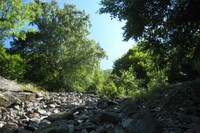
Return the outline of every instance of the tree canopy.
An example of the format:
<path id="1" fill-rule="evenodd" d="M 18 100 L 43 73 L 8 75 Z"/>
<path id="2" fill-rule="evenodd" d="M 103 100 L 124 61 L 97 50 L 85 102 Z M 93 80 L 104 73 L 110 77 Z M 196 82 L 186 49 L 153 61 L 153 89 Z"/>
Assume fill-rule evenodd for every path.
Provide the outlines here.
<path id="1" fill-rule="evenodd" d="M 162 1 L 158 0 L 122 0 L 103 0 L 99 3 L 103 6 L 100 10 L 100 13 L 110 13 L 111 17 L 113 18 L 117 18 L 120 20 L 125 20 L 126 22 L 125 26 L 124 27 L 124 39 L 127 40 L 131 38 L 138 39 L 148 36 L 152 36 L 156 37 L 157 34 L 162 37 L 161 35 L 166 36 L 168 32 L 169 33 L 173 34 L 173 32 L 177 32 L 177 30 L 185 29 L 189 29 L 191 33 L 197 33 L 199 28 L 199 23 L 200 17 L 198 13 L 199 9 L 198 8 L 200 4 L 199 0 L 166 0 Z M 188 31 L 184 31 L 182 32 L 186 32 Z"/>
<path id="2" fill-rule="evenodd" d="M 134 39 L 137 44 L 121 57 L 114 62 L 113 70 L 103 72 L 100 68 L 100 60 L 106 56 L 105 52 L 96 41 L 88 38 L 89 32 L 91 25 L 88 15 L 83 11 L 78 10 L 75 5 L 69 4 L 65 4 L 61 9 L 55 0 L 48 2 L 44 2 L 37 0 L 27 3 L 22 0 L 2 0 L 0 3 L 0 75 L 10 79 L 14 79 L 25 82 L 32 82 L 50 91 L 89 91 L 113 97 L 120 97 L 126 95 L 134 95 L 140 92 L 145 93 L 154 88 L 159 88 L 171 83 L 195 79 L 200 77 L 200 17 L 198 13 L 200 2 L 197 0 L 111 0 L 101 0 L 102 8 L 98 11 L 101 13 L 110 13 L 111 18 L 117 18 L 125 21 L 124 32 L 124 40 Z M 9 47 L 5 47 L 5 41 L 12 37 L 12 41 Z"/>
<path id="3" fill-rule="evenodd" d="M 40 4 L 38 4 L 35 2 L 30 2 L 26 4 L 22 2 L 24 1 L 22 0 L 1 0 L 0 3 L 0 75 L 6 77 L 6 78 L 22 80 L 23 78 L 25 61 L 21 57 L 19 54 L 16 54 L 10 55 L 4 47 L 5 43 L 5 40 L 12 37 L 17 37 L 22 39 L 26 38 L 25 34 L 25 30 L 28 30 L 33 31 L 33 29 L 27 26 L 28 23 L 35 19 L 36 14 L 40 14 L 41 12 Z"/>
<path id="4" fill-rule="evenodd" d="M 105 58 L 105 52 L 96 41 L 88 38 L 89 33 L 90 23 L 89 16 L 83 11 L 78 10 L 74 5 L 69 4 L 65 4 L 63 8 L 60 8 L 55 0 L 50 1 L 52 2 L 45 2 L 37 1 L 33 4 L 29 3 L 23 6 L 25 9 L 29 8 L 33 9 L 35 5 L 40 7 L 40 11 L 34 13 L 34 15 L 30 14 L 26 14 L 28 20 L 25 26 L 31 26 L 33 30 L 19 30 L 19 25 L 16 25 L 17 35 L 12 34 L 13 41 L 11 43 L 11 47 L 7 49 L 7 53 L 13 55 L 17 55 L 21 57 L 24 62 L 25 66 L 23 66 L 24 71 L 22 76 L 24 81 L 30 81 L 39 85 L 51 91 L 84 91 L 98 81 L 95 77 L 100 71 L 100 59 Z M 22 22 L 27 19 L 22 17 Z M 5 35 L 9 36 L 8 33 L 5 32 Z M 8 78 L 10 73 L 6 73 Z M 21 7 L 19 11 L 23 11 Z M 2 14 L 6 11 L 2 10 Z M 13 11 L 9 11 L 14 14 Z M 29 17 L 34 19 L 28 19 Z M 11 32 L 13 30 L 11 26 Z M 12 78 L 18 78 L 16 76 Z M 21 37 L 24 35 L 26 37 Z"/>
<path id="5" fill-rule="evenodd" d="M 26 3 L 28 4 L 23 3 L 23 0 L 1 0 L 0 3 L 0 39 L 1 41 L 6 38 L 4 37 L 15 36 L 20 37 L 24 39 L 25 37 L 23 33 L 19 34 L 20 31 L 25 31 L 24 30 L 24 25 L 29 23 L 30 21 L 35 19 L 36 14 L 39 14 L 41 11 L 40 5 L 33 1 L 33 2 Z"/>
<path id="6" fill-rule="evenodd" d="M 111 17 L 126 21 L 124 28 L 124 40 L 135 39 L 135 40 L 144 43 L 140 43 L 145 51 L 151 54 L 155 63 L 157 63 L 160 69 L 164 69 L 166 66 L 169 67 L 168 75 L 171 82 L 175 81 L 180 81 L 192 79 L 199 77 L 198 70 L 192 66 L 198 66 L 200 58 L 200 52 L 199 54 L 200 46 L 200 38 L 199 34 L 200 28 L 200 17 L 198 13 L 199 12 L 200 0 L 151 0 L 153 1 L 146 0 L 102 0 L 100 3 L 102 6 L 99 13 L 110 13 Z"/>

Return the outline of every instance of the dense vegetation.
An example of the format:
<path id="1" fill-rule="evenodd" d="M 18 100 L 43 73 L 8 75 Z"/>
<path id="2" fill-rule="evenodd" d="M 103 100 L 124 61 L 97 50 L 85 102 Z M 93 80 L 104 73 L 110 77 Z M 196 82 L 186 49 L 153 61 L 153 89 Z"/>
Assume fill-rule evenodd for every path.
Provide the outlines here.
<path id="1" fill-rule="evenodd" d="M 125 89 L 132 90 L 136 89 L 131 85 L 135 85 L 137 89 L 141 88 L 145 88 L 148 90 L 171 83 L 181 82 L 199 78 L 200 74 L 200 17 L 198 13 L 200 4 L 200 0 L 167 0 L 163 1 L 159 0 L 151 0 L 153 1 L 145 0 L 102 0 L 101 2 L 102 8 L 100 9 L 100 13 L 109 13 L 112 18 L 117 18 L 120 20 L 124 20 L 127 22 L 123 28 L 124 30 L 124 40 L 135 39 L 138 44 L 131 49 L 121 58 L 115 61 L 114 68 L 112 72 L 111 78 L 119 89 L 122 85 Z M 132 80 L 134 76 L 136 80 Z M 116 74 L 118 78 L 115 78 Z M 130 85 L 127 84 L 129 81 Z"/>
<path id="2" fill-rule="evenodd" d="M 2 17 L 0 23 L 2 32 L 6 36 L 0 36 L 2 37 L 1 41 L 0 70 L 1 75 L 10 79 L 18 79 L 19 81 L 32 82 L 45 88 L 50 91 L 83 91 L 89 88 L 98 82 L 95 76 L 101 73 L 100 66 L 100 59 L 105 57 L 105 53 L 98 43 L 93 40 L 87 38 L 89 32 L 88 30 L 90 26 L 89 16 L 83 11 L 79 11 L 74 5 L 65 4 L 63 8 L 59 7 L 56 1 L 52 1 L 51 3 L 45 3 L 37 1 L 23 5 L 22 0 L 3 1 L 0 11 Z M 20 24 L 24 27 L 20 31 L 18 26 L 13 25 L 23 22 L 25 18 L 19 16 L 18 19 L 11 15 L 18 13 L 18 8 L 22 8 L 22 4 L 27 12 L 20 12 L 25 16 L 32 15 L 26 19 L 30 20 Z M 11 37 L 12 37 L 11 47 L 6 49 L 3 47 L 5 39 Z M 8 22 L 10 27 L 5 27 L 3 18 Z M 38 12 L 35 12 L 34 6 L 37 6 Z M 15 29 L 12 28 L 16 28 L 17 33 L 15 35 Z M 10 16 L 14 20 L 9 20 Z M 30 5 L 30 9 L 26 8 Z M 16 3 L 22 3 L 20 5 Z"/>
<path id="3" fill-rule="evenodd" d="M 135 96 L 139 94 L 149 94 L 156 89 L 163 88 L 168 84 L 196 79 L 200 77 L 200 17 L 198 13 L 200 4 L 200 0 L 167 0 L 163 1 L 157 0 L 101 0 L 102 7 L 99 11 L 100 13 L 109 13 L 111 17 L 126 21 L 124 28 L 124 40 L 135 39 L 136 43 L 131 49 L 114 63 L 113 70 L 103 71 L 99 68 L 100 60 L 106 56 L 105 52 L 95 40 L 88 39 L 90 25 L 89 17 L 85 12 L 78 10 L 75 6 L 65 3 L 64 8 L 60 8 L 56 2 L 44 3 L 39 1 L 31 2 L 24 4 L 22 0 L 2 0 L 0 4 L 0 75 L 10 79 L 16 79 L 22 82 L 32 82 L 50 91 L 88 91 L 112 97 Z M 10 48 L 5 47 L 5 41 L 9 38 L 13 39 Z"/>

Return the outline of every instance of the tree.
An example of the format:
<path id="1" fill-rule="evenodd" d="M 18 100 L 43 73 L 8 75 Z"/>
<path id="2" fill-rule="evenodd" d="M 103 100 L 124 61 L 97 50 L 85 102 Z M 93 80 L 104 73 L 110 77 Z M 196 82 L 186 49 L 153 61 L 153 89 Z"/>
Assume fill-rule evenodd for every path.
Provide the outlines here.
<path id="1" fill-rule="evenodd" d="M 133 70 L 133 67 L 131 67 L 127 70 L 120 70 L 120 76 L 114 75 L 113 74 L 113 79 L 117 87 L 121 89 L 118 90 L 122 89 L 120 90 L 124 90 L 126 95 L 129 95 L 130 92 L 136 91 L 142 88 L 141 86 L 142 82 L 144 85 L 144 81 L 142 79 L 136 78 L 135 73 Z"/>
<path id="2" fill-rule="evenodd" d="M 40 13 L 40 5 L 35 2 L 30 2 L 26 4 L 23 3 L 23 0 L 1 0 L 0 3 L 0 39 L 1 41 L 6 38 L 4 37 L 16 36 L 24 39 L 25 37 L 23 33 L 25 32 L 21 32 L 19 31 L 24 31 L 23 25 L 27 24 L 32 20 L 34 19 L 36 14 Z"/>
<path id="3" fill-rule="evenodd" d="M 147 92 L 157 88 L 166 86 L 168 81 L 168 77 L 167 73 L 169 70 L 169 66 L 164 66 L 166 67 L 161 70 L 160 70 L 157 63 L 154 63 L 153 58 L 149 53 L 146 53 L 141 50 L 143 45 L 139 44 L 133 47 L 125 54 L 120 58 L 114 62 L 114 67 L 112 73 L 112 79 L 115 83 L 115 85 L 119 88 L 123 88 L 126 92 L 126 94 L 130 95 L 134 94 L 138 92 Z"/>
<path id="4" fill-rule="evenodd" d="M 145 88 L 150 79 L 149 78 L 147 74 L 147 68 L 146 66 L 150 59 L 148 55 L 145 53 L 141 51 L 140 51 L 138 46 L 134 46 L 133 48 L 129 49 L 129 51 L 120 58 L 115 61 L 114 64 L 112 74 L 114 74 L 119 77 L 121 78 L 123 70 L 126 74 L 126 72 L 131 73 L 132 71 L 132 76 L 140 80 L 143 80 L 143 84 L 140 84 Z M 131 71 L 128 70 L 131 69 Z"/>
<path id="5" fill-rule="evenodd" d="M 0 47 L 0 65 L 1 63 L 0 68 L 0 72 L 1 76 L 2 76 L 9 79 L 16 80 L 14 79 L 22 80 L 23 78 L 24 73 L 25 73 L 24 69 L 25 65 L 25 61 L 19 56 L 21 55 L 14 54 L 16 55 L 11 55 L 6 53 L 6 49 L 1 46 Z"/>
<path id="6" fill-rule="evenodd" d="M 30 21 L 34 20 L 36 14 L 40 14 L 40 5 L 35 3 L 36 2 L 30 2 L 26 4 L 21 0 L 1 0 L 0 3 L 0 75 L 10 79 L 15 79 L 22 80 L 25 70 L 24 71 L 25 64 L 25 60 L 21 58 L 20 54 L 15 54 L 11 55 L 5 48 L 5 40 L 11 37 L 11 36 L 16 37 L 23 39 L 25 39 L 25 28 L 23 27 L 27 27 L 27 31 L 28 30 L 32 31 L 26 26 Z"/>
<path id="7" fill-rule="evenodd" d="M 123 27 L 124 31 L 124 40 L 134 39 L 137 41 L 142 41 L 143 49 L 151 54 L 155 63 L 159 65 L 160 69 L 164 69 L 166 65 L 169 66 L 168 77 L 169 75 L 169 81 L 172 82 L 182 81 L 192 79 L 199 77 L 198 73 L 194 67 L 195 62 L 199 61 L 200 53 L 198 52 L 200 49 L 199 27 L 200 23 L 200 17 L 198 13 L 200 4 L 200 0 L 151 0 L 153 1 L 145 0 L 102 0 L 100 4 L 103 6 L 100 10 L 100 13 L 110 13 L 112 18 L 117 18 L 120 20 L 125 20 L 126 22 L 125 26 Z"/>
<path id="8" fill-rule="evenodd" d="M 86 12 L 77 10 L 74 5 L 69 4 L 65 4 L 63 9 L 59 7 L 56 1 L 52 1 L 51 3 L 40 3 L 42 6 L 42 14 L 37 14 L 35 21 L 32 21 L 31 24 L 37 27 L 38 31 L 35 33 L 26 33 L 27 38 L 25 40 L 16 38 L 12 44 L 11 51 L 14 53 L 20 53 L 28 62 L 29 66 L 25 75 L 25 78 L 31 81 L 39 84 L 46 87 L 48 90 L 55 91 L 61 90 L 70 91 L 74 90 L 79 91 L 83 91 L 87 88 L 93 84 L 96 70 L 99 69 L 100 59 L 105 56 L 105 52 L 96 41 L 86 38 L 89 34 L 88 28 L 91 26 L 89 20 L 89 16 L 84 13 Z"/>

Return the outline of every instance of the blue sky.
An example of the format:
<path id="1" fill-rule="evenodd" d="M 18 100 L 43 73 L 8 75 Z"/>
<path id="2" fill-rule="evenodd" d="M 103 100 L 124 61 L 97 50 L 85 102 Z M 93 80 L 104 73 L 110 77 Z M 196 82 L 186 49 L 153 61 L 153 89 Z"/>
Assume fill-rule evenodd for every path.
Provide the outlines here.
<path id="1" fill-rule="evenodd" d="M 101 62 L 101 67 L 103 70 L 107 69 L 111 69 L 115 60 L 119 58 L 125 53 L 127 52 L 129 48 L 133 46 L 134 42 L 135 41 L 124 42 L 122 37 L 123 31 L 121 28 L 124 26 L 125 22 L 120 22 L 115 19 L 111 20 L 109 14 L 103 14 L 99 15 L 97 12 L 100 8 L 101 7 L 98 3 L 101 1 L 99 0 L 57 0 L 57 3 L 58 1 L 60 7 L 63 7 L 64 3 L 70 3 L 76 5 L 77 9 L 82 10 L 83 10 L 88 14 L 90 15 L 90 18 L 92 26 L 90 29 L 90 34 L 89 38 L 93 39 L 100 43 L 101 47 L 105 50 L 108 56 L 108 60 L 104 58 Z M 52 0 L 41 0 L 45 2 L 49 2 Z"/>

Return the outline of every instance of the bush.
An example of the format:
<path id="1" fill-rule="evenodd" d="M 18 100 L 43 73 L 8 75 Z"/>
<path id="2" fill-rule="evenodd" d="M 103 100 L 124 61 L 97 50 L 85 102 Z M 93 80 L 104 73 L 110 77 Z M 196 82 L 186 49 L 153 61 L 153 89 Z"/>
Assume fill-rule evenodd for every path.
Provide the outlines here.
<path id="1" fill-rule="evenodd" d="M 23 79 L 23 76 L 25 72 L 24 65 L 25 67 L 25 61 L 20 57 L 21 56 L 17 54 L 11 55 L 6 52 L 5 48 L 1 47 L 0 48 L 0 72 L 1 76 L 2 76 L 9 79 L 14 80 L 14 79 L 21 80 Z"/>
<path id="2" fill-rule="evenodd" d="M 38 86 L 34 84 L 29 84 L 31 83 L 27 84 L 22 84 L 21 82 L 20 86 L 20 90 L 29 90 L 35 92 L 40 93 L 47 98 L 49 98 L 48 94 L 46 91 L 45 92 L 43 88 L 39 87 Z"/>
<path id="3" fill-rule="evenodd" d="M 101 95 L 105 96 L 112 97 L 112 98 L 117 97 L 118 93 L 117 92 L 117 88 L 114 82 L 112 81 L 106 83 L 105 84 L 101 92 L 100 91 Z"/>
<path id="4" fill-rule="evenodd" d="M 104 85 L 101 90 L 100 89 L 98 93 L 102 96 L 105 97 L 113 98 L 122 97 L 125 95 L 125 91 L 124 88 L 120 87 L 117 87 L 114 81 L 109 77 L 109 79 L 108 77 L 104 83 Z"/>
<path id="5" fill-rule="evenodd" d="M 122 76 L 113 75 L 113 79 L 118 88 L 121 88 L 122 90 L 122 87 L 125 92 L 127 96 L 128 94 L 129 96 L 129 92 L 134 91 L 135 91 L 141 88 L 141 84 L 144 82 L 140 79 L 137 79 L 134 72 L 132 67 L 130 67 L 128 71 L 122 70 L 121 72 L 120 70 L 120 75 Z"/>
<path id="6" fill-rule="evenodd" d="M 168 81 L 167 83 L 168 79 L 168 77 L 166 75 L 164 71 L 154 71 L 149 73 L 150 81 L 147 86 L 148 86 L 148 90 L 151 90 L 155 88 L 160 88 L 164 87 L 168 85 Z"/>

